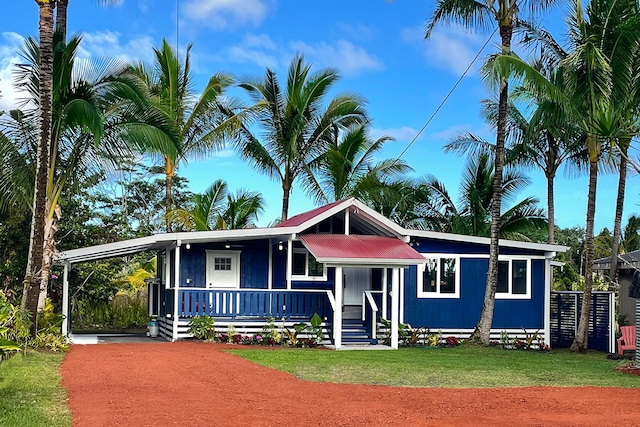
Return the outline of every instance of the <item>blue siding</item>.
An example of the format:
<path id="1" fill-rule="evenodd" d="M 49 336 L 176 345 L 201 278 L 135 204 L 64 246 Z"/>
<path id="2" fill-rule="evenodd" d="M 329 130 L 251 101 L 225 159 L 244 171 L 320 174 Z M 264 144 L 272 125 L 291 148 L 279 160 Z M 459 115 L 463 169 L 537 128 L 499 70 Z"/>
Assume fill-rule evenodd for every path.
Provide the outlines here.
<path id="1" fill-rule="evenodd" d="M 433 252 L 434 253 L 471 254 L 489 254 L 489 245 L 474 243 L 418 238 L 411 239 L 418 244 L 414 247 L 418 252 L 425 253 Z M 501 247 L 500 254 L 505 255 L 544 255 L 544 251 L 539 251 L 524 249 Z"/>
<path id="2" fill-rule="evenodd" d="M 404 321 L 415 327 L 422 326 L 434 329 L 441 328 L 450 328 L 471 329 L 475 327 L 480 315 L 483 301 L 488 267 L 488 259 L 466 259 L 462 258 L 460 262 L 460 298 L 417 298 L 417 269 L 414 265 L 405 271 L 404 307 Z M 504 329 L 519 328 L 535 329 L 543 327 L 544 291 L 544 260 L 532 260 L 532 298 L 525 300 L 496 300 L 493 323 L 492 327 Z"/>
<path id="3" fill-rule="evenodd" d="M 286 255 L 287 253 L 285 249 L 281 251 L 277 249 L 277 245 L 275 245 L 272 255 L 273 267 L 273 280 L 272 285 L 273 289 L 286 289 Z"/>
<path id="4" fill-rule="evenodd" d="M 307 289 L 334 290 L 335 288 L 335 267 L 330 267 L 327 271 L 327 281 L 292 281 L 292 289 Z"/>
<path id="5" fill-rule="evenodd" d="M 240 288 L 247 288 L 266 289 L 268 285 L 268 240 L 255 240 L 257 241 L 237 242 L 232 243 L 235 245 L 242 245 L 238 248 L 234 247 L 227 249 L 224 247 L 224 243 L 208 244 L 192 244 L 190 249 L 186 249 L 183 245 L 181 252 L 180 287 L 206 287 L 206 250 L 213 250 L 228 251 L 240 250 Z M 187 279 L 191 279 L 191 283 L 187 283 Z"/>

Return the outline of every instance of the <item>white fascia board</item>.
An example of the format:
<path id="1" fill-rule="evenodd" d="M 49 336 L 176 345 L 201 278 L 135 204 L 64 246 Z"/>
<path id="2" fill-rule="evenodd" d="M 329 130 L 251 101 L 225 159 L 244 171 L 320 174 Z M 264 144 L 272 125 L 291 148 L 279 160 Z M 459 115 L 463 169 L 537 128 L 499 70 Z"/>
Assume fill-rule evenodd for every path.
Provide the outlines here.
<path id="1" fill-rule="evenodd" d="M 297 226 L 280 228 L 280 230 L 294 229 L 293 233 L 299 233 L 305 230 L 314 225 L 318 224 L 326 219 L 331 217 L 340 212 L 353 205 L 355 200 L 353 197 L 351 197 L 310 219 Z"/>
<path id="2" fill-rule="evenodd" d="M 387 266 L 405 266 L 420 264 L 425 264 L 427 260 L 405 259 L 382 259 L 360 258 L 317 258 L 317 262 L 326 264 L 329 266 L 343 266 L 347 265 L 352 266 L 364 265 L 369 266 L 378 266 L 382 267 Z"/>
<path id="3" fill-rule="evenodd" d="M 254 228 L 246 229 L 224 230 L 203 231 L 195 232 L 183 232 L 160 235 L 156 235 L 157 237 L 166 236 L 171 236 L 170 240 L 181 240 L 183 244 L 187 243 L 210 242 L 228 240 L 237 240 L 251 238 L 251 239 L 260 238 L 267 238 L 277 236 L 286 236 L 296 232 L 297 227 L 272 227 L 270 228 Z"/>
<path id="4" fill-rule="evenodd" d="M 87 260 L 105 258 L 122 254 L 126 254 L 144 250 L 150 248 L 156 244 L 158 240 L 154 235 L 145 237 L 99 245 L 70 250 L 57 253 L 54 257 L 55 263 L 62 263 L 67 262 L 74 263 L 78 260 Z"/>
<path id="5" fill-rule="evenodd" d="M 463 243 L 473 243 L 486 245 L 490 245 L 490 239 L 491 238 L 439 232 L 432 231 L 404 229 L 404 234 L 414 237 L 420 237 L 441 240 L 455 241 Z M 550 252 L 566 252 L 570 247 L 559 245 L 554 245 L 546 243 L 537 243 L 517 241 L 503 239 L 499 239 L 499 246 Z"/>
<path id="6" fill-rule="evenodd" d="M 398 237 L 407 235 L 407 230 L 397 224 L 388 218 L 374 210 L 365 204 L 361 202 L 354 198 L 352 205 L 365 213 L 369 217 L 380 224 L 384 228 L 386 228 L 395 233 Z"/>

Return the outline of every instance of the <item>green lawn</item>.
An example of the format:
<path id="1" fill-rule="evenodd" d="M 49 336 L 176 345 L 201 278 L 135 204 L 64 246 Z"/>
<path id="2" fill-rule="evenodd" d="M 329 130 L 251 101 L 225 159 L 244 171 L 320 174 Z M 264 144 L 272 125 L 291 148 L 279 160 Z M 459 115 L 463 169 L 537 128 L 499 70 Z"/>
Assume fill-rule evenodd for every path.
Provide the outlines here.
<path id="1" fill-rule="evenodd" d="M 0 426 L 35 426 L 71 426 L 71 415 L 66 405 L 66 395 L 60 383 L 59 365 L 64 355 L 59 353 L 31 353 L 24 356 L 18 355 L 0 364 Z"/>
<path id="2" fill-rule="evenodd" d="M 594 352 L 584 355 L 577 355 L 565 350 L 542 352 L 511 351 L 494 348 L 460 346 L 455 348 L 434 349 L 426 348 L 402 348 L 396 351 L 335 351 L 290 349 L 270 351 L 249 349 L 234 350 L 230 352 L 264 366 L 275 368 L 306 380 L 326 382 L 377 384 L 417 387 L 505 387 L 528 386 L 579 386 L 588 385 L 597 386 L 640 387 L 640 377 L 623 374 L 614 370 L 621 362 L 606 359 L 606 354 Z"/>

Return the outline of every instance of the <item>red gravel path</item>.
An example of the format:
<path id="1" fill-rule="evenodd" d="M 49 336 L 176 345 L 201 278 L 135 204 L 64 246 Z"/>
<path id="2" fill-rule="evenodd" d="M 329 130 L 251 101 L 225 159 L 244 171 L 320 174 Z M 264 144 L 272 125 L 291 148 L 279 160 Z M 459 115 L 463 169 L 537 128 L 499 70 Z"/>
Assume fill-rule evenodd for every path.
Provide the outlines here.
<path id="1" fill-rule="evenodd" d="M 380 386 L 317 383 L 300 380 L 288 374 L 260 366 L 236 356 L 222 352 L 223 345 L 187 342 L 73 346 L 62 363 L 62 383 L 67 391 L 75 426 L 316 426 L 399 425 L 407 426 L 430 425 L 458 426 L 463 425 L 538 425 L 621 426 L 640 425 L 640 389 L 535 387 L 499 389 L 467 389 L 407 388 Z"/>

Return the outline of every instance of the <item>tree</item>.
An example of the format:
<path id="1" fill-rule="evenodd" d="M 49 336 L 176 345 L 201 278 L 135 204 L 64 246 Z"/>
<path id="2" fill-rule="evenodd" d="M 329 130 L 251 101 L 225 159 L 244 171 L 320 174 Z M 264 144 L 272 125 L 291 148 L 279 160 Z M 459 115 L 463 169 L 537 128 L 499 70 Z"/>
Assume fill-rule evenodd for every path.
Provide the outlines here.
<path id="1" fill-rule="evenodd" d="M 373 142 L 367 135 L 367 131 L 365 125 L 356 125 L 346 130 L 338 141 L 332 143 L 329 149 L 310 164 L 310 171 L 305 186 L 317 203 L 324 204 L 344 199 L 351 196 L 364 200 L 369 200 L 375 194 L 393 190 L 393 186 L 388 185 L 390 181 L 411 169 L 403 160 L 389 159 L 374 163 L 374 156 L 380 152 L 385 142 L 393 140 L 389 137 L 382 137 Z"/>
<path id="2" fill-rule="evenodd" d="M 323 69 L 314 74 L 310 74 L 311 65 L 305 64 L 303 55 L 295 55 L 291 62 L 284 93 L 272 69 L 267 68 L 264 78 L 245 79 L 239 86 L 245 90 L 255 103 L 253 109 L 264 137 L 260 138 L 247 126 L 243 126 L 237 134 L 236 146 L 241 156 L 256 168 L 281 184 L 283 194 L 281 220 L 285 220 L 288 216 L 290 194 L 295 180 L 307 171 L 312 161 L 327 151 L 335 139 L 336 133 L 351 126 L 364 123 L 366 118 L 362 99 L 356 96 L 344 94 L 337 95 L 329 101 L 326 107 L 322 105 L 329 91 L 340 77 L 334 69 Z"/>
<path id="3" fill-rule="evenodd" d="M 139 64 L 132 70 L 145 85 L 149 94 L 149 109 L 160 112 L 171 125 L 172 129 L 167 132 L 167 137 L 172 139 L 173 145 L 168 144 L 155 151 L 162 158 L 165 174 L 165 212 L 168 214 L 173 208 L 172 191 L 172 181 L 180 162 L 190 157 L 204 156 L 222 147 L 225 141 L 238 126 L 239 115 L 231 114 L 226 116 L 222 113 L 230 111 L 234 108 L 234 99 L 224 99 L 225 90 L 235 82 L 229 74 L 219 73 L 212 75 L 203 89 L 197 97 L 193 87 L 193 78 L 191 71 L 190 53 L 192 45 L 187 46 L 184 63 L 181 63 L 175 52 L 166 40 L 163 40 L 162 48 L 154 49 L 155 59 L 153 68 L 149 68 L 143 64 Z M 167 216 L 166 231 L 171 233 L 171 224 Z"/>
<path id="4" fill-rule="evenodd" d="M 29 250 L 21 308 L 28 311 L 32 323 L 31 334 L 35 338 L 37 327 L 37 316 L 40 284 L 48 278 L 43 276 L 42 268 L 44 247 L 44 233 L 46 202 L 46 192 L 48 173 L 50 162 L 52 105 L 53 89 L 53 34 L 54 30 L 53 17 L 53 0 L 36 0 L 39 7 L 39 41 L 40 45 L 39 82 L 38 88 L 40 97 L 39 112 L 39 130 L 40 134 L 36 151 L 36 167 Z"/>
<path id="5" fill-rule="evenodd" d="M 488 154 L 482 154 L 478 158 L 470 157 L 462 174 L 462 180 L 460 184 L 460 200 L 456 206 L 444 184 L 435 177 L 428 175 L 425 181 L 431 193 L 430 210 L 426 216 L 430 218 L 431 228 L 436 231 L 489 237 L 491 227 L 491 214 L 493 199 L 493 168 Z M 501 189 L 505 201 L 514 203 L 509 209 L 504 209 L 501 216 L 501 224 L 500 237 L 516 240 L 529 240 L 526 236 L 528 230 L 546 228 L 546 219 L 543 211 L 537 207 L 538 200 L 532 196 L 515 203 L 515 198 L 516 194 L 530 183 L 529 179 L 513 170 L 506 170 Z"/>
<path id="6" fill-rule="evenodd" d="M 492 206 L 489 267 L 482 311 L 477 326 L 469 339 L 489 345 L 490 331 L 493 318 L 497 282 L 501 205 L 502 197 L 501 193 L 506 133 L 506 123 L 508 104 L 508 75 L 502 75 L 499 79 L 499 91 L 498 116 L 496 126 L 496 137 L 494 167 L 493 198 Z M 425 38 L 430 36 L 436 24 L 447 21 L 459 23 L 466 27 L 478 27 L 483 30 L 493 27 L 493 23 L 497 24 L 501 40 L 501 54 L 509 54 L 511 50 L 511 43 L 514 24 L 518 17 L 521 1 L 513 0 L 488 0 L 484 1 L 470 0 L 438 0 L 435 10 L 428 22 Z M 547 7 L 556 1 L 552 0 L 541 1 L 526 1 L 532 12 Z"/>
<path id="7" fill-rule="evenodd" d="M 252 192 L 241 189 L 234 194 L 229 191 L 226 181 L 217 180 L 202 194 L 194 194 L 189 207 L 173 209 L 170 214 L 171 220 L 187 231 L 200 231 L 247 228 L 254 227 L 259 214 L 264 210 L 265 202 L 261 195 L 256 192 Z"/>
<path id="8" fill-rule="evenodd" d="M 617 84 L 628 89 L 627 80 L 621 76 L 636 76 L 635 72 L 618 73 L 613 71 L 622 64 L 613 64 L 613 61 L 634 61 L 630 54 L 636 51 L 621 40 L 619 31 L 624 28 L 628 31 L 636 31 L 637 25 L 626 27 L 629 10 L 634 10 L 637 6 L 633 0 L 609 1 L 593 1 L 586 9 L 586 18 L 581 2 L 576 0 L 567 20 L 569 31 L 569 53 L 564 52 L 548 33 L 541 33 L 542 37 L 532 33 L 535 40 L 547 46 L 556 54 L 558 67 L 562 68 L 567 84 L 562 91 L 514 55 L 501 55 L 493 65 L 494 70 L 510 71 L 512 75 L 526 76 L 528 83 L 540 88 L 556 101 L 568 112 L 568 116 L 579 126 L 584 135 L 586 149 L 589 155 L 589 183 L 585 237 L 585 276 L 584 295 L 578 329 L 571 349 L 576 352 L 586 352 L 588 345 L 588 323 L 593 283 L 592 268 L 594 257 L 594 236 L 593 229 L 595 212 L 598 166 L 604 146 L 611 141 L 629 135 L 629 122 L 620 119 L 625 115 L 613 101 Z"/>

